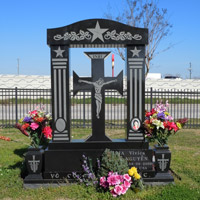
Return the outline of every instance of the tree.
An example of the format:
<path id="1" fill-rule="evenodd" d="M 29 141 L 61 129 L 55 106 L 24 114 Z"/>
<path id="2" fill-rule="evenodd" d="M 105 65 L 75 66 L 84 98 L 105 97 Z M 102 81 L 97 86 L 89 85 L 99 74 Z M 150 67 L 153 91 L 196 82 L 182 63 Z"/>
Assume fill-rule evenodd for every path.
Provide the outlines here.
<path id="1" fill-rule="evenodd" d="M 173 46 L 171 45 L 170 45 L 161 51 L 157 52 L 157 48 L 162 39 L 168 35 L 172 26 L 168 21 L 167 14 L 167 9 L 159 9 L 158 6 L 158 0 L 126 0 L 126 6 L 123 12 L 118 14 L 118 16 L 112 16 L 110 12 L 105 14 L 105 16 L 109 19 L 115 20 L 128 25 L 135 27 L 139 27 L 148 28 L 149 32 L 149 43 L 146 48 L 145 58 L 146 68 L 146 77 L 149 72 L 150 68 L 150 63 L 153 58 L 160 53 L 167 50 Z M 125 59 L 125 53 L 124 49 L 118 47 L 117 52 L 124 61 Z"/>

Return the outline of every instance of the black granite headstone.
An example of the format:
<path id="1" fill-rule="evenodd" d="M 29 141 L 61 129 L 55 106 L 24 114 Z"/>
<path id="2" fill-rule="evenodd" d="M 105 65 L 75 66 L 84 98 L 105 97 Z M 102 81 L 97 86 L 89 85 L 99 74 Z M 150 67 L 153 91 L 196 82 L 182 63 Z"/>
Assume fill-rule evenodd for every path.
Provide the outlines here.
<path id="1" fill-rule="evenodd" d="M 92 19 L 78 22 L 64 27 L 47 30 L 47 42 L 51 49 L 51 71 L 52 93 L 53 129 L 53 139 L 44 153 L 42 165 L 42 178 L 35 179 L 31 179 L 32 175 L 27 179 L 23 179 L 25 184 L 49 183 L 62 181 L 66 177 L 69 181 L 73 181 L 73 172 L 82 173 L 81 160 L 83 154 L 93 159 L 94 161 L 102 155 L 103 151 L 107 148 L 118 152 L 128 160 L 129 167 L 136 166 L 142 175 L 145 182 L 172 182 L 173 179 L 169 173 L 165 171 L 166 157 L 161 154 L 155 154 L 158 161 L 153 165 L 153 150 L 149 148 L 148 142 L 144 140 L 144 135 L 142 129 L 142 123 L 144 119 L 144 94 L 145 80 L 144 76 L 145 58 L 145 45 L 148 44 L 148 30 L 146 29 L 132 27 L 115 21 L 102 19 Z M 104 96 L 104 90 L 113 88 L 122 94 L 122 80 L 123 76 L 121 72 L 116 78 L 104 77 L 104 60 L 109 52 L 93 52 L 86 53 L 91 60 L 92 64 L 92 77 L 84 78 L 80 78 L 74 72 L 74 94 L 84 89 L 92 90 L 92 120 L 93 128 L 92 135 L 87 141 L 81 140 L 70 140 L 70 99 L 69 90 L 70 86 L 69 77 L 69 48 L 81 48 L 100 48 L 98 47 L 109 48 L 123 47 L 127 48 L 127 58 L 126 62 L 127 66 L 127 139 L 119 139 L 111 140 L 105 135 Z M 26 163 L 36 162 L 36 156 L 37 152 L 31 152 L 31 156 L 27 157 Z M 154 165 L 162 171 L 160 172 L 154 170 Z"/>

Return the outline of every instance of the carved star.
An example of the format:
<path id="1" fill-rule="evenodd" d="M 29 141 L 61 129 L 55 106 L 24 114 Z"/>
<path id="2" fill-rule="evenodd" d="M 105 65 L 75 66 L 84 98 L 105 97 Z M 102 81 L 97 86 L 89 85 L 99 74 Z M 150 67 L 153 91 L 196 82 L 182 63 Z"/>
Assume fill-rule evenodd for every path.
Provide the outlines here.
<path id="1" fill-rule="evenodd" d="M 103 42 L 104 42 L 104 40 L 102 34 L 108 30 L 109 29 L 106 29 L 100 28 L 99 22 L 97 21 L 95 28 L 90 28 L 86 29 L 89 30 L 92 34 L 93 32 L 93 35 L 92 42 L 98 38 Z"/>
<path id="2" fill-rule="evenodd" d="M 135 50 L 129 50 L 133 53 L 132 57 L 136 56 L 139 57 L 139 52 L 142 50 L 137 50 L 136 46 L 134 49 Z"/>
<path id="3" fill-rule="evenodd" d="M 63 57 L 63 52 L 66 50 L 61 50 L 60 45 L 57 50 L 53 50 L 56 52 L 56 57 L 60 57 L 58 56 Z"/>

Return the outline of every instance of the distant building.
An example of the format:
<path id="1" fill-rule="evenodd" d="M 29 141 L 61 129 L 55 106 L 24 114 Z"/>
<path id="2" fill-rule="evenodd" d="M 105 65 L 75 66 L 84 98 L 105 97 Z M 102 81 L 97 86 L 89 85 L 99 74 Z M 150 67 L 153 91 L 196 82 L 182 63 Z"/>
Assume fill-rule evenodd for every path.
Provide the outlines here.
<path id="1" fill-rule="evenodd" d="M 147 77 L 145 78 L 148 79 L 161 79 L 162 75 L 161 77 L 161 73 L 148 73 Z"/>
<path id="2" fill-rule="evenodd" d="M 177 79 L 181 80 L 182 79 L 178 76 L 170 75 L 166 75 L 165 74 L 164 79 Z"/>

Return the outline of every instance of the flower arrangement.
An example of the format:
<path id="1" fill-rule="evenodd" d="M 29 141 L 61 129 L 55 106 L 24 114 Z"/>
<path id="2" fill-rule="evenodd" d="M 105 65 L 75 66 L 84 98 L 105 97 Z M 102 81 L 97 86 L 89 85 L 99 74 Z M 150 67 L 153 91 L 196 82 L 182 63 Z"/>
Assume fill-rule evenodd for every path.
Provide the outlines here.
<path id="1" fill-rule="evenodd" d="M 114 165 L 111 169 L 111 165 L 105 165 L 105 162 L 109 157 L 112 164 L 115 163 L 119 163 L 118 159 L 123 159 L 120 161 L 126 161 L 122 156 L 120 157 L 119 152 L 115 152 L 108 149 L 106 149 L 103 154 L 101 158 L 101 160 L 97 159 L 96 166 L 93 166 L 94 163 L 93 163 L 91 158 L 90 158 L 85 155 L 82 156 L 82 165 L 83 173 L 79 174 L 75 172 L 72 173 L 74 178 L 78 183 L 83 184 L 86 186 L 92 186 L 96 187 L 97 190 L 103 192 L 107 192 L 107 191 L 114 197 L 115 197 L 126 194 L 129 188 L 132 188 L 136 193 L 136 189 L 143 189 L 143 185 L 140 174 L 137 172 L 137 168 L 133 167 L 132 168 L 128 170 L 128 169 L 123 173 L 120 168 L 118 168 L 120 172 L 116 171 L 114 173 L 113 169 L 116 169 Z M 106 171 L 105 171 L 101 169 L 106 167 L 110 167 L 109 168 L 110 171 L 105 174 Z"/>
<path id="2" fill-rule="evenodd" d="M 188 120 L 187 118 L 177 120 L 176 122 L 172 121 L 173 119 L 171 115 L 167 112 L 169 105 L 167 101 L 165 105 L 161 103 L 163 102 L 158 103 L 157 101 L 155 108 L 153 108 L 150 112 L 146 111 L 144 125 L 145 131 L 145 135 L 147 139 L 151 142 L 157 141 L 159 146 L 163 146 L 167 144 L 168 137 L 175 133 L 183 127 Z"/>
<path id="3" fill-rule="evenodd" d="M 18 123 L 14 126 L 21 131 L 24 135 L 29 137 L 31 140 L 31 146 L 37 148 L 40 146 L 44 146 L 42 147 L 45 148 L 52 137 L 52 130 L 50 126 L 51 122 L 52 119 L 50 114 L 49 113 L 45 113 L 43 110 L 35 109 L 37 110 L 29 111 L 29 112 L 25 117 L 19 120 L 19 123 Z"/>
<path id="4" fill-rule="evenodd" d="M 144 188 L 142 180 L 140 174 L 138 172 L 136 167 L 132 167 L 132 168 L 128 170 L 128 173 L 131 178 L 132 178 L 132 187 L 135 191 L 140 190 L 142 190 Z"/>
<path id="5" fill-rule="evenodd" d="M 113 197 L 118 197 L 116 196 L 124 195 L 128 190 L 131 186 L 132 180 L 131 182 L 131 178 L 128 174 L 120 175 L 116 172 L 109 172 L 107 177 L 100 177 L 100 186 L 104 188 L 105 190 L 109 190 Z"/>

